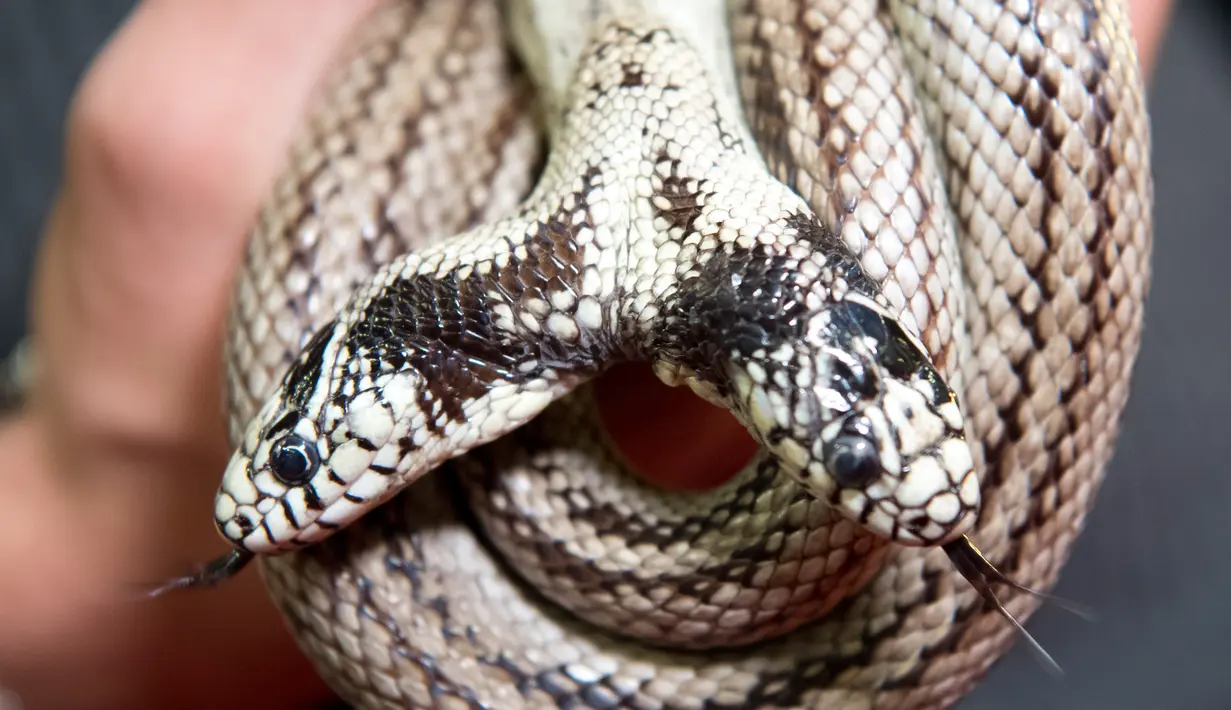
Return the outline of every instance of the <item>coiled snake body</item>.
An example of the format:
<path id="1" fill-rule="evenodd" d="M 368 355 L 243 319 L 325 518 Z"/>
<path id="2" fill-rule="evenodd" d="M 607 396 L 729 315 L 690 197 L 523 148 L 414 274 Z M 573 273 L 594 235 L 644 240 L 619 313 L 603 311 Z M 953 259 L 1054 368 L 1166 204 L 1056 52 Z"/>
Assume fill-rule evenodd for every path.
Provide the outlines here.
<path id="1" fill-rule="evenodd" d="M 237 549 L 182 585 L 214 582 L 256 558 L 300 645 L 347 701 L 369 708 L 890 708 L 950 706 L 1008 646 L 1014 628 L 984 601 L 994 577 L 967 539 L 1012 580 L 1045 589 L 1063 564 L 1111 454 L 1138 342 L 1152 236 L 1148 129 L 1133 42 L 1118 0 L 679 0 L 671 1 L 424 0 L 391 3 L 376 14 L 316 109 L 262 213 L 238 282 L 227 360 L 234 454 L 216 503 L 217 526 Z M 658 376 L 732 410 L 762 447 L 736 479 L 705 493 L 664 493 L 629 474 L 596 416 L 587 380 L 620 359 L 649 362 Z M 1008 613 L 1026 618 L 1037 601 L 1010 593 Z"/>

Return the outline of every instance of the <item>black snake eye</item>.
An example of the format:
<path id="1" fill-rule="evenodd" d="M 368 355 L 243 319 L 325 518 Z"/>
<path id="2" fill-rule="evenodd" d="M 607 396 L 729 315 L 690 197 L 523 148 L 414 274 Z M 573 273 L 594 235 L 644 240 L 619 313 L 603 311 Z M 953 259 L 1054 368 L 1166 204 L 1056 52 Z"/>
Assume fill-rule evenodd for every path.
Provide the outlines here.
<path id="1" fill-rule="evenodd" d="M 836 439 L 826 447 L 826 467 L 841 488 L 862 488 L 876 480 L 882 472 L 879 456 L 872 442 L 864 436 L 845 434 Z"/>
<path id="2" fill-rule="evenodd" d="M 314 446 L 297 435 L 288 435 L 273 445 L 269 459 L 270 470 L 277 479 L 287 485 L 299 485 L 308 482 L 316 472 L 319 464 L 319 458 Z"/>

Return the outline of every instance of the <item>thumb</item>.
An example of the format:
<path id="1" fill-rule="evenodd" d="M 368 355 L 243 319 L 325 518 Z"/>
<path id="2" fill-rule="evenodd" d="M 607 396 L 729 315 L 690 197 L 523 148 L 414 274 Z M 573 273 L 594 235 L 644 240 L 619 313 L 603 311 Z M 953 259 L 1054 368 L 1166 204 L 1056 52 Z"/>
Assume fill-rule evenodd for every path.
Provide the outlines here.
<path id="1" fill-rule="evenodd" d="M 371 3 L 350 0 L 185 2 L 181 0 L 151 0 L 140 5 L 101 54 L 85 78 L 69 115 L 64 185 L 50 221 L 36 274 L 34 323 L 45 369 L 57 375 L 41 384 L 55 391 L 50 400 L 62 404 L 58 417 L 91 419 L 67 423 L 146 437 L 159 432 L 170 441 L 182 441 L 221 427 L 218 405 L 221 334 L 231 280 L 257 207 L 280 166 L 318 81 Z"/>
<path id="2" fill-rule="evenodd" d="M 148 0 L 138 6 L 88 71 L 70 111 L 63 186 L 45 229 L 35 279 L 33 324 L 39 371 L 27 417 L 0 430 L 0 447 L 15 464 L 0 473 L 7 489 L 22 491 L 21 502 L 0 523 L 0 559 L 23 574 L 0 576 L 0 621 L 0 673 L 29 705 L 43 707 L 165 707 L 171 704 L 220 707 L 225 689 L 216 682 L 217 658 L 231 658 L 236 686 L 250 688 L 253 704 L 273 704 L 323 693 L 253 575 L 213 594 L 188 596 L 121 612 L 96 602 L 216 550 L 219 540 L 209 521 L 210 501 L 227 453 L 221 406 L 221 337 L 232 277 L 258 205 L 280 167 L 315 88 L 373 2 L 369 0 L 213 0 Z M 176 670 L 150 676 L 152 660 Z"/>

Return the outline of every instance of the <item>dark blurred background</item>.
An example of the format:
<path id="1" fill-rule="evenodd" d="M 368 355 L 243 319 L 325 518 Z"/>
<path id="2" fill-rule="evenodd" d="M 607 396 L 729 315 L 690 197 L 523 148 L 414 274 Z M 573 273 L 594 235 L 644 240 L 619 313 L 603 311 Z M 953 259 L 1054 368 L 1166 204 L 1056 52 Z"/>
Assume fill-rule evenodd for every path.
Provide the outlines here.
<path id="1" fill-rule="evenodd" d="M 1066 671 L 1064 678 L 1050 678 L 1021 643 L 993 669 L 986 681 L 960 706 L 965 709 L 1096 708 L 1167 710 L 1231 710 L 1231 488 L 1231 415 L 1231 229 L 1231 139 L 1231 11 L 1222 0 L 1178 0 L 1151 85 L 1156 191 L 1155 274 L 1144 345 L 1116 459 L 1056 593 L 1094 608 L 1098 617 L 1092 625 L 1053 607 L 1038 612 L 1029 628 Z M 130 0 L 0 0 L 0 353 L 6 353 L 24 333 L 30 272 L 39 235 L 59 178 L 63 121 L 71 92 L 90 59 L 133 4 Z"/>

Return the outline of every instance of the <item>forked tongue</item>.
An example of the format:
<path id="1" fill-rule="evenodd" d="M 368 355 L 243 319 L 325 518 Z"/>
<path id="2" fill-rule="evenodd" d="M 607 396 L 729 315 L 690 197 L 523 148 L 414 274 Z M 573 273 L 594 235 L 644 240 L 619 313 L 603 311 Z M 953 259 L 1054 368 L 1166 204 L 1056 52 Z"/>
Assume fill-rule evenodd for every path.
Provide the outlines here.
<path id="1" fill-rule="evenodd" d="M 1093 619 L 1093 614 L 1087 609 L 1069 601 L 1043 593 L 1015 582 L 1004 575 L 991 564 L 966 535 L 942 546 L 956 568 L 971 584 L 984 600 L 993 607 L 1019 631 L 1046 669 L 1056 676 L 1064 675 L 1062 669 L 1046 651 L 1013 616 L 1005 607 L 993 589 L 993 584 L 1002 584 L 1013 589 L 1052 603 L 1088 621 Z"/>

